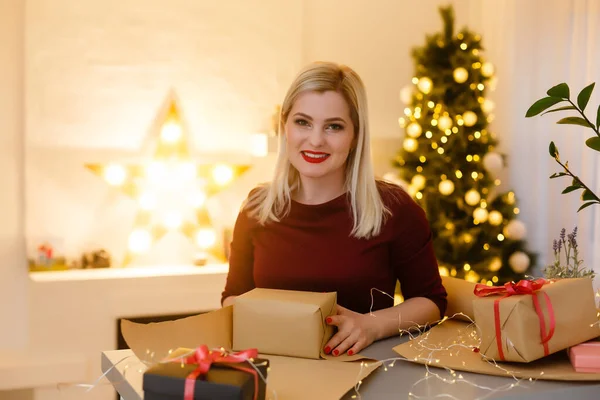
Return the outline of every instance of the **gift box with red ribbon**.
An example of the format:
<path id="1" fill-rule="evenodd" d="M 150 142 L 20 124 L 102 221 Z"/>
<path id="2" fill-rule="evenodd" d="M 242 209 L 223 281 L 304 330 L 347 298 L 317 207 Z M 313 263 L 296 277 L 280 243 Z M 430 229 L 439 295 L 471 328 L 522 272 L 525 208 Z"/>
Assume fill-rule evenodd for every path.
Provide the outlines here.
<path id="1" fill-rule="evenodd" d="M 517 283 L 511 282 L 499 287 L 492 287 L 480 284 L 476 286 L 474 293 L 478 298 L 472 301 L 475 321 L 480 331 L 481 339 L 480 354 L 498 361 L 530 362 L 600 336 L 600 327 L 598 323 L 592 280 L 588 278 L 573 278 L 550 281 L 542 279 L 530 280 L 522 280 Z"/>
<path id="2" fill-rule="evenodd" d="M 146 370 L 143 377 L 144 400 L 207 400 L 211 399 L 220 400 L 264 400 L 266 392 L 266 380 L 269 361 L 257 357 L 257 349 L 252 349 L 229 354 L 220 350 L 210 350 L 205 346 L 201 346 L 195 349 L 177 349 L 168 358 Z"/>

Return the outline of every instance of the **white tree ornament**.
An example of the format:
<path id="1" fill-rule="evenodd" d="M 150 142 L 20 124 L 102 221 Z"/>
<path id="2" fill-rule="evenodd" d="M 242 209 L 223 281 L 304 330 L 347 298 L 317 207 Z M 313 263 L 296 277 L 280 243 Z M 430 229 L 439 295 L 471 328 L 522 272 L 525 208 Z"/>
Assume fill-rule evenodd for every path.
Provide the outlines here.
<path id="1" fill-rule="evenodd" d="M 501 155 L 495 152 L 489 152 L 483 156 L 483 164 L 487 171 L 496 176 L 501 172 L 504 167 L 504 162 Z"/>
<path id="2" fill-rule="evenodd" d="M 516 251 L 510 256 L 508 261 L 510 266 L 513 271 L 520 274 L 526 272 L 529 267 L 530 263 L 530 259 L 528 255 L 521 251 Z"/>
<path id="3" fill-rule="evenodd" d="M 524 239 L 527 231 L 524 223 L 515 219 L 510 221 L 504 229 L 504 235 L 508 238 L 512 240 L 520 240 Z"/>

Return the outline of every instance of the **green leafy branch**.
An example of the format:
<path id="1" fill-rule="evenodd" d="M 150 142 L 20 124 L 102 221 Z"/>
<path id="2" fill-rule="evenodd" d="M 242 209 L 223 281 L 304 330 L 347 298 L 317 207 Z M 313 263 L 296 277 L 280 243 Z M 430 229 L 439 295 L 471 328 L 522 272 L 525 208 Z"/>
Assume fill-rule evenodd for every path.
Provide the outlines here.
<path id="1" fill-rule="evenodd" d="M 527 111 L 526 116 L 527 118 L 535 116 L 541 113 L 541 115 L 554 112 L 576 110 L 581 116 L 571 116 L 560 119 L 556 124 L 577 125 L 592 129 L 596 135 L 587 139 L 585 143 L 588 147 L 600 153 L 600 104 L 597 111 L 596 124 L 592 123 L 585 114 L 584 111 L 588 104 L 595 85 L 595 83 L 590 84 L 580 91 L 577 97 L 577 105 L 570 98 L 570 91 L 569 87 L 566 83 L 562 83 L 550 88 L 547 92 L 547 96 L 535 102 Z M 581 198 L 584 203 L 578 210 L 579 211 L 594 204 L 600 204 L 600 198 L 571 171 L 568 166 L 568 162 L 562 163 L 560 157 L 558 149 L 554 142 L 550 142 L 549 153 L 562 168 L 565 172 L 555 173 L 550 176 L 550 179 L 566 176 L 572 177 L 572 184 L 563 190 L 562 194 L 568 193 L 578 190 L 583 190 Z M 560 103 L 567 103 L 567 105 L 551 109 L 550 108 Z"/>

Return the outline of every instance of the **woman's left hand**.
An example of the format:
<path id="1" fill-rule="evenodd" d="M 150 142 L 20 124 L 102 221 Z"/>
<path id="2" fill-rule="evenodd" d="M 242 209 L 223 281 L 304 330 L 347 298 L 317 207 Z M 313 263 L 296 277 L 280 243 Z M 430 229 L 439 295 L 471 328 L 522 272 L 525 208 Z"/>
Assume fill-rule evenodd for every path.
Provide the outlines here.
<path id="1" fill-rule="evenodd" d="M 340 355 L 346 352 L 350 355 L 354 355 L 375 341 L 378 337 L 377 322 L 377 318 L 373 316 L 357 313 L 347 309 L 338 305 L 335 314 L 326 318 L 326 323 L 337 327 L 337 331 L 325 346 L 324 351 L 327 354 Z"/>

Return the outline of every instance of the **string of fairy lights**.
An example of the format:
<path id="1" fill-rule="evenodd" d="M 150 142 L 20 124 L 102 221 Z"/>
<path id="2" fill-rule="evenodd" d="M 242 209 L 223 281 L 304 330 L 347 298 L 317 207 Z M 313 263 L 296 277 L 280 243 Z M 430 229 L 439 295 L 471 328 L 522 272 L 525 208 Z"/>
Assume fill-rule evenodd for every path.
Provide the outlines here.
<path id="1" fill-rule="evenodd" d="M 388 372 L 388 368 L 393 368 L 397 361 L 417 362 L 424 364 L 426 371 L 424 377 L 416 381 L 411 387 L 409 397 L 417 399 L 442 397 L 459 400 L 459 399 L 446 393 L 433 396 L 419 396 L 414 393 L 420 384 L 431 378 L 435 378 L 447 384 L 463 383 L 475 388 L 486 391 L 486 398 L 495 393 L 506 391 L 522 385 L 525 381 L 533 382 L 533 378 L 519 379 L 512 372 L 485 355 L 481 354 L 482 358 L 487 362 L 502 371 L 505 376 L 512 378 L 512 382 L 508 384 L 502 384 L 495 388 L 485 385 L 481 385 L 467 379 L 463 375 L 448 367 L 440 365 L 440 361 L 436 356 L 436 352 L 446 352 L 456 349 L 465 349 L 470 352 L 481 347 L 481 341 L 477 324 L 470 317 L 463 313 L 456 313 L 449 317 L 445 316 L 440 320 L 427 325 L 415 324 L 409 329 L 401 329 L 402 319 L 401 312 L 399 310 L 398 315 L 399 336 L 408 335 L 412 347 L 417 347 L 429 351 L 429 355 L 425 357 L 417 357 L 410 359 L 401 356 L 375 361 L 383 368 L 383 372 Z M 454 338 L 452 344 L 445 346 L 429 340 L 430 327 L 440 325 L 447 321 L 459 317 L 469 321 L 469 325 Z M 376 288 L 370 290 L 371 302 L 369 316 L 376 317 L 373 312 L 375 291 L 394 300 L 394 296 Z M 362 380 L 358 378 L 354 388 L 354 393 L 351 398 L 361 398 L 360 391 Z M 430 369 L 430 365 L 444 369 L 452 378 L 446 378 Z M 359 378 L 369 366 L 369 362 L 361 362 L 361 368 L 358 374 Z M 545 374 L 542 370 L 541 375 Z"/>
<path id="2" fill-rule="evenodd" d="M 431 379 L 435 379 L 445 384 L 452 385 L 463 384 L 485 392 L 479 399 L 488 398 L 498 393 L 509 391 L 517 387 L 525 387 L 538 379 L 530 378 L 518 378 L 513 371 L 506 368 L 504 364 L 498 364 L 494 359 L 479 353 L 483 360 L 500 371 L 504 377 L 511 378 L 509 382 L 494 387 L 477 383 L 466 378 L 463 374 L 441 364 L 437 354 L 442 352 L 457 355 L 460 350 L 472 351 L 480 349 L 481 343 L 480 329 L 474 320 L 460 311 L 450 316 L 445 316 L 440 320 L 427 325 L 421 325 L 417 324 L 409 329 L 398 328 L 399 336 L 408 335 L 411 346 L 427 352 L 425 356 L 418 356 L 411 359 L 401 356 L 374 361 L 382 373 L 386 373 L 395 366 L 396 362 L 418 363 L 424 365 L 425 371 L 423 377 L 414 382 L 409 389 L 409 398 L 418 399 L 429 399 L 442 398 L 456 400 L 461 400 L 447 392 L 424 396 L 417 394 L 419 386 Z M 118 381 L 106 382 L 101 381 L 121 364 L 135 356 L 128 355 L 116 362 L 91 384 L 58 384 L 59 391 L 72 387 L 85 388 L 87 392 L 103 385 L 118 385 L 126 382 L 128 372 L 134 364 L 125 364 L 121 372 L 122 379 Z M 445 345 L 430 339 L 430 326 L 439 325 L 458 318 L 470 322 L 454 336 L 451 344 Z M 192 351 L 171 357 L 175 349 L 168 350 L 168 357 L 157 362 L 155 352 L 146 348 L 145 359 L 134 361 L 138 365 L 142 364 L 134 371 L 142 376 L 147 368 L 161 362 L 172 362 L 190 355 Z M 352 399 L 361 399 L 360 388 L 363 383 L 361 377 L 364 371 L 373 364 L 361 360 L 360 369 L 353 390 Z M 376 288 L 371 288 L 371 306 L 368 314 L 373 316 L 374 292 L 378 292 L 393 299 L 393 296 Z M 268 385 L 268 377 L 271 367 L 267 367 L 267 376 L 262 375 L 250 359 L 250 363 L 257 371 L 261 380 Z M 277 400 L 277 392 L 267 385 L 267 390 L 271 395 L 270 399 Z M 398 324 L 400 328 L 402 322 L 401 313 L 398 312 Z M 599 320 L 590 326 L 600 325 L 600 312 L 596 314 Z M 228 353 L 223 347 L 212 350 L 224 353 Z M 594 296 L 600 299 L 600 289 Z M 539 377 L 543 376 L 545 371 L 539 371 Z M 446 376 L 436 371 L 444 371 Z M 431 366 L 437 368 L 432 371 Z M 182 369 L 185 364 L 181 363 Z"/>

